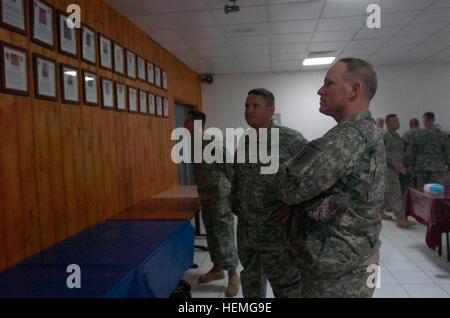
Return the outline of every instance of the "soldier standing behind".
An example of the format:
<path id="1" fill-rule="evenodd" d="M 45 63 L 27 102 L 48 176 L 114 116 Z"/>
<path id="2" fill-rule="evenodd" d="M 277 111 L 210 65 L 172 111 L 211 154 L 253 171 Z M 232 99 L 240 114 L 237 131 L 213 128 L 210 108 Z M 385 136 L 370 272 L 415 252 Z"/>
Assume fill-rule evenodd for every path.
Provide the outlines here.
<path id="1" fill-rule="evenodd" d="M 413 136 L 409 149 L 407 150 L 409 162 L 416 173 L 417 177 L 417 183 L 418 187 L 422 188 L 424 184 L 431 183 L 439 183 L 446 173 L 445 163 L 450 161 L 450 149 L 448 137 L 440 130 L 434 127 L 435 114 L 431 112 L 426 112 L 423 116 L 423 122 L 424 128 L 416 132 Z"/>
<path id="2" fill-rule="evenodd" d="M 408 165 L 407 170 L 407 174 L 405 175 L 400 175 L 400 181 L 402 189 L 402 197 L 404 197 L 409 186 L 417 187 L 417 180 L 415 176 L 411 171 L 410 167 Z M 409 122 L 410 130 L 404 133 L 402 137 L 405 144 L 405 153 L 412 141 L 412 137 L 415 132 L 419 131 L 420 127 L 420 124 L 418 119 L 416 118 L 412 118 Z"/>
<path id="3" fill-rule="evenodd" d="M 240 282 L 239 277 L 236 271 L 239 261 L 235 244 L 234 223 L 234 217 L 229 204 L 229 198 L 231 186 L 230 181 L 233 173 L 232 166 L 226 164 L 226 151 L 224 146 L 223 153 L 223 163 L 209 163 L 203 162 L 194 164 L 196 182 L 198 189 L 202 210 L 202 217 L 206 232 L 207 238 L 208 248 L 213 264 L 213 268 L 206 274 L 199 277 L 199 283 L 205 283 L 225 278 L 224 270 L 228 270 L 228 286 L 225 293 L 227 297 L 232 297 L 236 295 L 239 289 Z M 204 113 L 196 110 L 189 112 L 185 122 L 185 127 L 194 135 L 194 120 L 202 120 L 202 128 L 204 128 L 206 117 Z M 210 141 L 202 139 L 202 151 Z M 203 134 L 203 129 L 196 133 Z"/>
<path id="4" fill-rule="evenodd" d="M 237 238 L 239 258 L 244 268 L 241 274 L 243 296 L 247 298 L 266 298 L 267 278 L 270 283 L 275 297 L 300 297 L 300 276 L 298 271 L 292 264 L 288 254 L 288 245 L 286 233 L 286 224 L 269 218 L 273 213 L 283 215 L 283 211 L 289 207 L 277 198 L 274 186 L 275 174 L 261 174 L 261 169 L 263 165 L 258 157 L 257 163 L 249 163 L 247 156 L 245 163 L 234 163 L 234 169 L 235 173 L 232 185 L 233 210 L 238 216 Z M 259 135 L 259 128 L 267 128 L 267 145 L 271 145 L 272 129 L 277 128 L 279 132 L 279 160 L 280 164 L 290 158 L 303 147 L 306 141 L 300 133 L 292 129 L 276 125 L 271 121 L 275 108 L 274 97 L 272 93 L 265 89 L 254 89 L 249 92 L 245 105 L 245 118 L 249 126 L 257 130 L 258 142 L 258 148 L 262 145 Z M 249 149 L 249 142 L 244 134 L 245 141 L 239 146 L 245 146 L 246 154 Z"/>
<path id="5" fill-rule="evenodd" d="M 379 212 L 384 200 L 384 180 L 386 169 L 384 145 L 381 133 L 367 108 L 377 89 L 377 78 L 374 69 L 368 62 L 354 58 L 340 59 L 327 73 L 323 85 L 318 92 L 320 96 L 320 112 L 333 118 L 339 123 L 319 139 L 312 141 L 290 160 L 281 166 L 278 172 L 278 197 L 288 204 L 295 204 L 312 202 L 321 197 L 330 197 L 336 193 L 349 193 L 351 200 L 347 209 L 326 222 L 316 222 L 301 208 L 293 213 L 290 229 L 290 250 L 292 258 L 302 275 L 302 297 L 372 297 L 374 290 L 369 284 L 368 264 L 378 264 L 379 258 L 381 220 Z"/>
<path id="6" fill-rule="evenodd" d="M 405 146 L 403 139 L 396 132 L 400 126 L 398 118 L 394 113 L 386 116 L 385 122 L 386 122 L 387 131 L 383 133 L 383 138 L 385 146 L 386 160 L 387 166 L 385 182 L 385 201 L 392 206 L 392 210 L 397 221 L 397 226 L 401 228 L 406 228 L 416 223 L 408 221 L 404 216 L 402 194 L 399 176 L 399 173 L 406 175 L 406 168 L 403 163 L 403 161 Z"/>
<path id="7" fill-rule="evenodd" d="M 381 131 L 383 131 L 384 125 L 384 119 L 380 117 L 376 119 L 377 126 L 379 127 Z"/>

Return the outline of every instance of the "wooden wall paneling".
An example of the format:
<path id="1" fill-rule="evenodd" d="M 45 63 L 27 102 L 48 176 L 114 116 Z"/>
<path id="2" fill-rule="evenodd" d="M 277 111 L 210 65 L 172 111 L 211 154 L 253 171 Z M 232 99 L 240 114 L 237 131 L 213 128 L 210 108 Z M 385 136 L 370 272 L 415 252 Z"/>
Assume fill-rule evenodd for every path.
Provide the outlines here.
<path id="1" fill-rule="evenodd" d="M 21 260 L 24 256 L 23 227 L 23 218 L 21 200 L 21 195 L 19 171 L 19 152 L 17 126 L 17 113 L 16 109 L 17 97 L 14 95 L 1 94 L 0 115 L 0 134 L 1 138 L 0 149 L 0 180 L 2 192 L 0 198 L 0 203 L 6 235 L 6 254 L 7 267 Z"/>

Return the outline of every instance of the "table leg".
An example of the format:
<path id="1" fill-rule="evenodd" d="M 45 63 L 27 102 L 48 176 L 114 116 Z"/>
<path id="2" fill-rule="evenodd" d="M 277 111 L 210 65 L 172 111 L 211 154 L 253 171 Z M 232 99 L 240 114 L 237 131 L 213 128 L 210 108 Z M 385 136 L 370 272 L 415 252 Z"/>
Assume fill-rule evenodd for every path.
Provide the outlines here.
<path id="1" fill-rule="evenodd" d="M 438 255 L 441 256 L 442 254 L 442 233 L 440 236 L 440 243 L 438 249 Z"/>
<path id="2" fill-rule="evenodd" d="M 450 262 L 450 254 L 449 239 L 449 232 L 446 233 L 447 247 L 447 261 Z"/>
<path id="3" fill-rule="evenodd" d="M 206 236 L 206 234 L 201 234 L 200 227 L 200 219 L 199 214 L 200 210 L 196 213 L 195 218 L 195 235 L 198 236 Z M 194 247 L 203 251 L 208 251 L 208 248 L 204 246 L 196 245 L 194 245 Z"/>

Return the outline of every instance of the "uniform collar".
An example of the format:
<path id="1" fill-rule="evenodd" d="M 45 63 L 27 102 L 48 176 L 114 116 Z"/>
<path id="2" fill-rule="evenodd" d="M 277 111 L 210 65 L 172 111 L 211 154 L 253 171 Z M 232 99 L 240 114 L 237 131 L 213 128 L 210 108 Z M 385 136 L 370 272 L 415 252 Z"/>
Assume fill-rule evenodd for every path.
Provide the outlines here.
<path id="1" fill-rule="evenodd" d="M 350 123 L 358 121 L 362 119 L 372 119 L 372 116 L 370 111 L 368 110 L 362 110 L 364 111 L 360 111 L 353 114 L 348 117 L 340 123 L 338 124 L 341 125 L 345 123 Z"/>

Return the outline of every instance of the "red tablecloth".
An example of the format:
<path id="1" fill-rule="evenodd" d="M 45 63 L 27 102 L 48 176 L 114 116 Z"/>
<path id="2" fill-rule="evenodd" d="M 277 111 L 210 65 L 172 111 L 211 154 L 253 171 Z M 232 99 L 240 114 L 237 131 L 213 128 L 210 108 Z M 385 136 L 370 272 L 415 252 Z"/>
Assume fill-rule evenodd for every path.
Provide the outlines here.
<path id="1" fill-rule="evenodd" d="M 441 233 L 445 233 L 450 231 L 450 190 L 446 189 L 444 196 L 440 198 L 433 198 L 431 195 L 424 193 L 422 189 L 410 187 L 407 192 L 405 203 L 405 216 L 412 216 L 420 223 L 427 226 L 426 243 L 433 251 L 441 242 Z"/>

